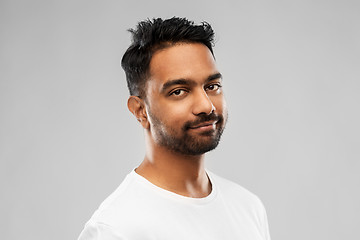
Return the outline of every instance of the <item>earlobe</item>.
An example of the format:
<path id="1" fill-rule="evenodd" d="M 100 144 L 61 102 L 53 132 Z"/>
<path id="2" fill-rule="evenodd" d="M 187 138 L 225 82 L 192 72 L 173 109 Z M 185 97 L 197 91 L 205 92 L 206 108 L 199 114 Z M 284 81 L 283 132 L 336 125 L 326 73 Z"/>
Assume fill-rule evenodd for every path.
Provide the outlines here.
<path id="1" fill-rule="evenodd" d="M 130 96 L 127 103 L 128 108 L 130 112 L 131 112 L 145 129 L 149 128 L 149 124 L 148 120 L 145 106 L 144 101 L 140 98 L 136 96 Z"/>

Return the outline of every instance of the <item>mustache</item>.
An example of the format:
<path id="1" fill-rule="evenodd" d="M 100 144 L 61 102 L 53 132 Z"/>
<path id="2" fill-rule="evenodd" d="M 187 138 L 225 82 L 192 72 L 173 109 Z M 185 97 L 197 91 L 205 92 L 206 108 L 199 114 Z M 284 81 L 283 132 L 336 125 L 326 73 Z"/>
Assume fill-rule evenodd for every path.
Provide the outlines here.
<path id="1" fill-rule="evenodd" d="M 215 121 L 218 123 L 222 123 L 220 122 L 224 121 L 224 117 L 221 115 L 215 114 L 214 112 L 208 115 L 204 114 L 198 115 L 198 118 L 194 121 L 189 121 L 184 124 L 183 129 L 183 130 L 187 130 L 193 127 L 201 124 L 207 122 L 211 121 Z"/>

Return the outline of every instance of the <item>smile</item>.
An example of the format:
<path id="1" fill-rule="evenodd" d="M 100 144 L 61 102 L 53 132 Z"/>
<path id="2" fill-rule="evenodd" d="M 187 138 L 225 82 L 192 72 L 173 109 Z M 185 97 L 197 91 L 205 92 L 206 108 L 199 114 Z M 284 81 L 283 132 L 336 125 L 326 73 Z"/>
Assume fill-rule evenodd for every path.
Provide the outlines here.
<path id="1" fill-rule="evenodd" d="M 207 131 L 210 130 L 215 130 L 216 126 L 216 123 L 218 123 L 213 121 L 211 122 L 207 122 L 191 127 L 190 128 L 190 129 L 197 130 Z"/>

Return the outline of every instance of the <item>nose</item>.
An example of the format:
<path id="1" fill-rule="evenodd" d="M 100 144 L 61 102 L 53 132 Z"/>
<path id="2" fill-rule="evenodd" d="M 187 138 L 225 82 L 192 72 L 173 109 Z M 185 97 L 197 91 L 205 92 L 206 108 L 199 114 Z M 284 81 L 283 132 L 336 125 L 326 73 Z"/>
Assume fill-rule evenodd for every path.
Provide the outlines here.
<path id="1" fill-rule="evenodd" d="M 197 94 L 195 100 L 194 98 L 193 110 L 193 114 L 195 115 L 204 114 L 208 115 L 215 111 L 215 107 L 204 89 Z"/>

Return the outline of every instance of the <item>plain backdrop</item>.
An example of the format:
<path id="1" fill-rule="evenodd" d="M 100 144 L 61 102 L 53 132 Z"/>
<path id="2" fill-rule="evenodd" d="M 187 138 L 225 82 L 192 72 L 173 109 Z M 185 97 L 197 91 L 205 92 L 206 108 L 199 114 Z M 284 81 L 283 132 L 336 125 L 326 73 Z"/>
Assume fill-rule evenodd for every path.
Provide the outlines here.
<path id="1" fill-rule="evenodd" d="M 212 24 L 216 32 L 215 53 L 218 65 L 224 76 L 224 87 L 229 109 L 229 120 L 220 147 L 207 155 L 207 168 L 220 175 L 236 182 L 258 195 L 266 205 L 272 240 L 317 240 L 360 239 L 360 162 L 359 138 L 360 68 L 360 1 L 337 0 L 251 1 L 198 1 L 194 0 L 170 1 L 107 1 L 75 0 L 71 1 L 35 0 L 0 0 L 0 160 L 0 225 L 1 239 L 53 240 L 76 239 L 86 222 L 98 206 L 120 183 L 128 172 L 139 164 L 144 155 L 143 130 L 125 106 L 128 96 L 124 73 L 118 63 L 130 42 L 130 35 L 126 30 L 135 26 L 137 22 L 146 18 L 179 16 L 191 19 L 198 23 L 205 20 Z"/>

